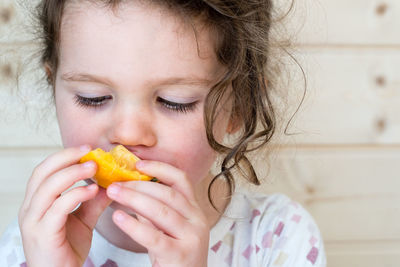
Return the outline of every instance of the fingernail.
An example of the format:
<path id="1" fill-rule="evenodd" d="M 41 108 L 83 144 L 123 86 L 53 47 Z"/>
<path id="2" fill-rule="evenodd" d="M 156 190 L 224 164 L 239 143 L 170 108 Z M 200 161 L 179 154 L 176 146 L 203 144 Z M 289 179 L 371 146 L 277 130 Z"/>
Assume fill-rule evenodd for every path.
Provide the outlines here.
<path id="1" fill-rule="evenodd" d="M 89 168 L 93 168 L 95 166 L 95 162 L 93 161 L 88 161 L 82 164 L 84 166 L 82 167 Z"/>
<path id="2" fill-rule="evenodd" d="M 91 191 L 92 191 L 97 188 L 97 185 L 96 184 L 92 184 L 88 186 L 87 185 L 87 189 Z"/>
<path id="3" fill-rule="evenodd" d="M 141 167 L 145 166 L 145 162 L 141 160 L 140 160 L 136 162 L 135 167 L 138 168 L 143 168 Z"/>
<path id="4" fill-rule="evenodd" d="M 115 220 L 119 222 L 121 222 L 125 219 L 125 215 L 120 212 L 116 212 L 115 215 Z"/>
<path id="5" fill-rule="evenodd" d="M 111 195 L 114 196 L 118 195 L 118 194 L 120 190 L 120 185 L 117 184 L 115 183 L 111 185 L 107 188 L 107 192 Z"/>
<path id="6" fill-rule="evenodd" d="M 78 148 L 83 152 L 89 152 L 91 149 L 92 148 L 88 145 L 83 145 Z"/>

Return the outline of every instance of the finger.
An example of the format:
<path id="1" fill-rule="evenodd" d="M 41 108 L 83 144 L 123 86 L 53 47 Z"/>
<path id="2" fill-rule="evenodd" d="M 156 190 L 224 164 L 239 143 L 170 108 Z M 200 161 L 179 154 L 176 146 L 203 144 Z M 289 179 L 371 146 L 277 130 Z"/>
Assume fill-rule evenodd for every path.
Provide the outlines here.
<path id="1" fill-rule="evenodd" d="M 101 188 L 100 188 L 95 184 L 91 184 L 98 187 L 98 192 L 95 198 L 89 200 L 81 204 L 81 205 L 76 211 L 74 214 L 92 230 L 95 226 L 98 220 L 98 219 L 105 209 L 111 204 L 112 200 L 107 197 L 105 189 Z"/>
<path id="2" fill-rule="evenodd" d="M 142 193 L 136 191 L 130 188 L 124 187 L 114 183 L 113 185 L 107 192 L 109 197 L 113 200 L 134 210 L 135 212 L 149 220 L 158 228 L 172 236 L 177 238 L 181 238 L 180 234 L 187 223 L 187 219 L 182 216 L 173 208 L 160 201 Z"/>
<path id="3" fill-rule="evenodd" d="M 173 249 L 173 239 L 169 236 L 160 231 L 148 224 L 139 222 L 138 220 L 124 212 L 120 210 L 118 210 L 113 213 L 113 220 L 116 225 L 136 242 L 150 250 L 154 253 L 165 253 Z"/>
<path id="4" fill-rule="evenodd" d="M 149 220 L 144 217 L 137 214 L 135 214 L 136 217 L 139 222 L 154 228 L 155 229 L 157 229 L 155 225 Z"/>
<path id="5" fill-rule="evenodd" d="M 136 168 L 140 171 L 150 176 L 156 177 L 163 183 L 170 186 L 175 189 L 182 193 L 191 203 L 196 203 L 193 187 L 191 183 L 184 172 L 176 168 L 169 164 L 157 161 L 141 160 L 136 163 Z"/>
<path id="6" fill-rule="evenodd" d="M 162 202 L 168 206 L 172 207 L 183 216 L 188 219 L 196 215 L 197 207 L 195 207 L 186 199 L 184 195 L 175 189 L 169 186 L 159 183 L 140 181 L 129 181 L 131 182 L 115 183 L 109 186 L 112 192 L 114 186 L 121 186 L 133 189 L 136 192 L 148 195 L 148 196 L 158 200 Z M 118 190 L 118 188 L 115 189 Z"/>
<path id="7" fill-rule="evenodd" d="M 47 229 L 53 232 L 58 232 L 64 227 L 66 222 L 69 215 L 79 204 L 89 200 L 95 198 L 98 191 L 98 187 L 96 184 L 92 184 L 88 186 L 82 186 L 72 189 L 61 196 L 55 200 L 52 206 L 51 206 L 43 217 L 43 221 Z"/>
<path id="8" fill-rule="evenodd" d="M 47 178 L 56 172 L 73 164 L 78 162 L 80 158 L 90 151 L 90 146 L 84 145 L 85 146 L 78 147 L 68 148 L 55 153 L 50 156 L 37 166 L 34 170 L 30 179 L 27 184 L 24 202 L 25 206 L 29 204 L 34 193 L 42 182 Z"/>
<path id="9" fill-rule="evenodd" d="M 45 213 L 53 204 L 53 203 L 60 195 L 77 182 L 84 179 L 92 177 L 96 171 L 96 164 L 91 161 L 80 164 L 76 164 L 72 166 L 66 168 L 54 174 L 43 182 L 37 190 L 33 196 L 31 202 L 29 206 L 29 211 L 30 219 L 39 220 Z"/>

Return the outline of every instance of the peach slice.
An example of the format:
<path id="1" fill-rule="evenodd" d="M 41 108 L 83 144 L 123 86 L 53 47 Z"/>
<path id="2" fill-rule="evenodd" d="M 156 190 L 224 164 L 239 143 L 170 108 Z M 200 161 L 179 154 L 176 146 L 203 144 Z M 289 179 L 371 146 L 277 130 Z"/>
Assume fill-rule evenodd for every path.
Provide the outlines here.
<path id="1" fill-rule="evenodd" d="M 88 153 L 80 159 L 80 163 L 86 162 L 92 160 L 96 162 L 97 166 L 97 171 L 93 178 L 100 187 L 106 188 L 114 182 L 118 182 L 136 180 L 141 180 L 145 181 L 156 180 L 156 178 L 150 177 L 146 175 L 141 173 L 135 168 L 136 162 L 140 160 L 137 156 L 132 153 L 123 146 L 119 145 L 115 147 L 109 152 L 106 152 L 99 148 L 93 150 Z"/>

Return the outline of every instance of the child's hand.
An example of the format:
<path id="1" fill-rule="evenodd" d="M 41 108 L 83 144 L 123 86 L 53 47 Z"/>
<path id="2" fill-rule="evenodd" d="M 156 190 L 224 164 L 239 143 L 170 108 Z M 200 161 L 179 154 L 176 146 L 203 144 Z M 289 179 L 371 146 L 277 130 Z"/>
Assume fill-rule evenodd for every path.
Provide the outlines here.
<path id="1" fill-rule="evenodd" d="M 120 210 L 113 213 L 113 221 L 127 234 L 138 243 L 147 248 L 153 265 L 158 267 L 171 266 L 179 266 L 202 267 L 207 266 L 207 261 L 210 229 L 207 220 L 195 198 L 193 188 L 186 175 L 180 170 L 162 162 L 146 161 L 139 161 L 136 167 L 145 174 L 158 178 L 163 183 L 136 181 L 111 184 L 107 190 L 108 197 L 133 210 L 137 215 L 137 219 Z"/>
<path id="2" fill-rule="evenodd" d="M 96 184 L 75 188 L 63 194 L 61 194 L 78 181 L 94 176 L 97 166 L 92 162 L 86 164 L 77 164 L 80 158 L 89 151 L 90 147 L 69 148 L 52 155 L 36 167 L 28 183 L 25 198 L 19 212 L 19 223 L 21 231 L 25 255 L 28 267 L 61 266 L 82 266 L 89 253 L 92 236 L 92 231 L 100 215 L 110 202 L 104 191 L 100 191 Z M 76 206 L 82 202 L 81 206 L 72 213 Z"/>

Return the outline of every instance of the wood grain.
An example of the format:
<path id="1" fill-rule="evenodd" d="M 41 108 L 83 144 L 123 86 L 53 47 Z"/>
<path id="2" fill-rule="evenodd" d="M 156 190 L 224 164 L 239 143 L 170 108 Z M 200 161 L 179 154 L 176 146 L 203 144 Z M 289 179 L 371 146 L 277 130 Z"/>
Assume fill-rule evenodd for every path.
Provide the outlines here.
<path id="1" fill-rule="evenodd" d="M 309 0 L 303 1 L 295 1 L 295 7 L 290 15 L 286 20 L 290 32 L 297 38 L 296 43 L 303 45 L 336 47 L 341 46 L 355 46 L 359 47 L 372 46 L 399 46 L 400 40 L 397 29 L 400 27 L 400 23 L 398 19 L 400 12 L 400 2 L 396 0 L 354 0 L 350 1 L 342 0 L 319 0 L 317 1 Z"/>
<path id="2" fill-rule="evenodd" d="M 400 36 L 398 32 L 400 25 L 400 1 L 396 0 L 306 0 L 295 1 L 293 11 L 282 21 L 287 28 L 287 32 L 274 29 L 274 36 L 286 38 L 288 33 L 295 46 L 294 54 L 307 74 L 307 88 L 305 100 L 288 129 L 290 136 L 278 131 L 270 157 L 257 155 L 257 171 L 266 183 L 255 190 L 285 193 L 306 207 L 315 219 L 321 230 L 324 239 L 330 267 L 352 267 L 399 266 L 400 258 L 400 132 Z M 37 0 L 29 1 L 1 0 L 0 5 L 0 167 L 2 171 L 0 193 L 0 234 L 16 215 L 24 194 L 25 185 L 34 167 L 47 156 L 62 147 L 48 89 L 43 82 L 43 71 L 35 65 L 37 58 L 32 57 L 38 50 L 32 36 L 31 11 Z M 304 91 L 301 73 L 297 70 L 288 78 L 291 82 L 287 92 L 289 99 L 287 105 L 278 106 L 284 112 L 280 126 L 284 127 L 301 99 Z M 290 70 L 296 69 L 292 61 L 286 66 Z M 281 1 L 276 5 L 288 5 L 288 1 Z M 27 1 L 27 7 L 17 5 Z"/>

